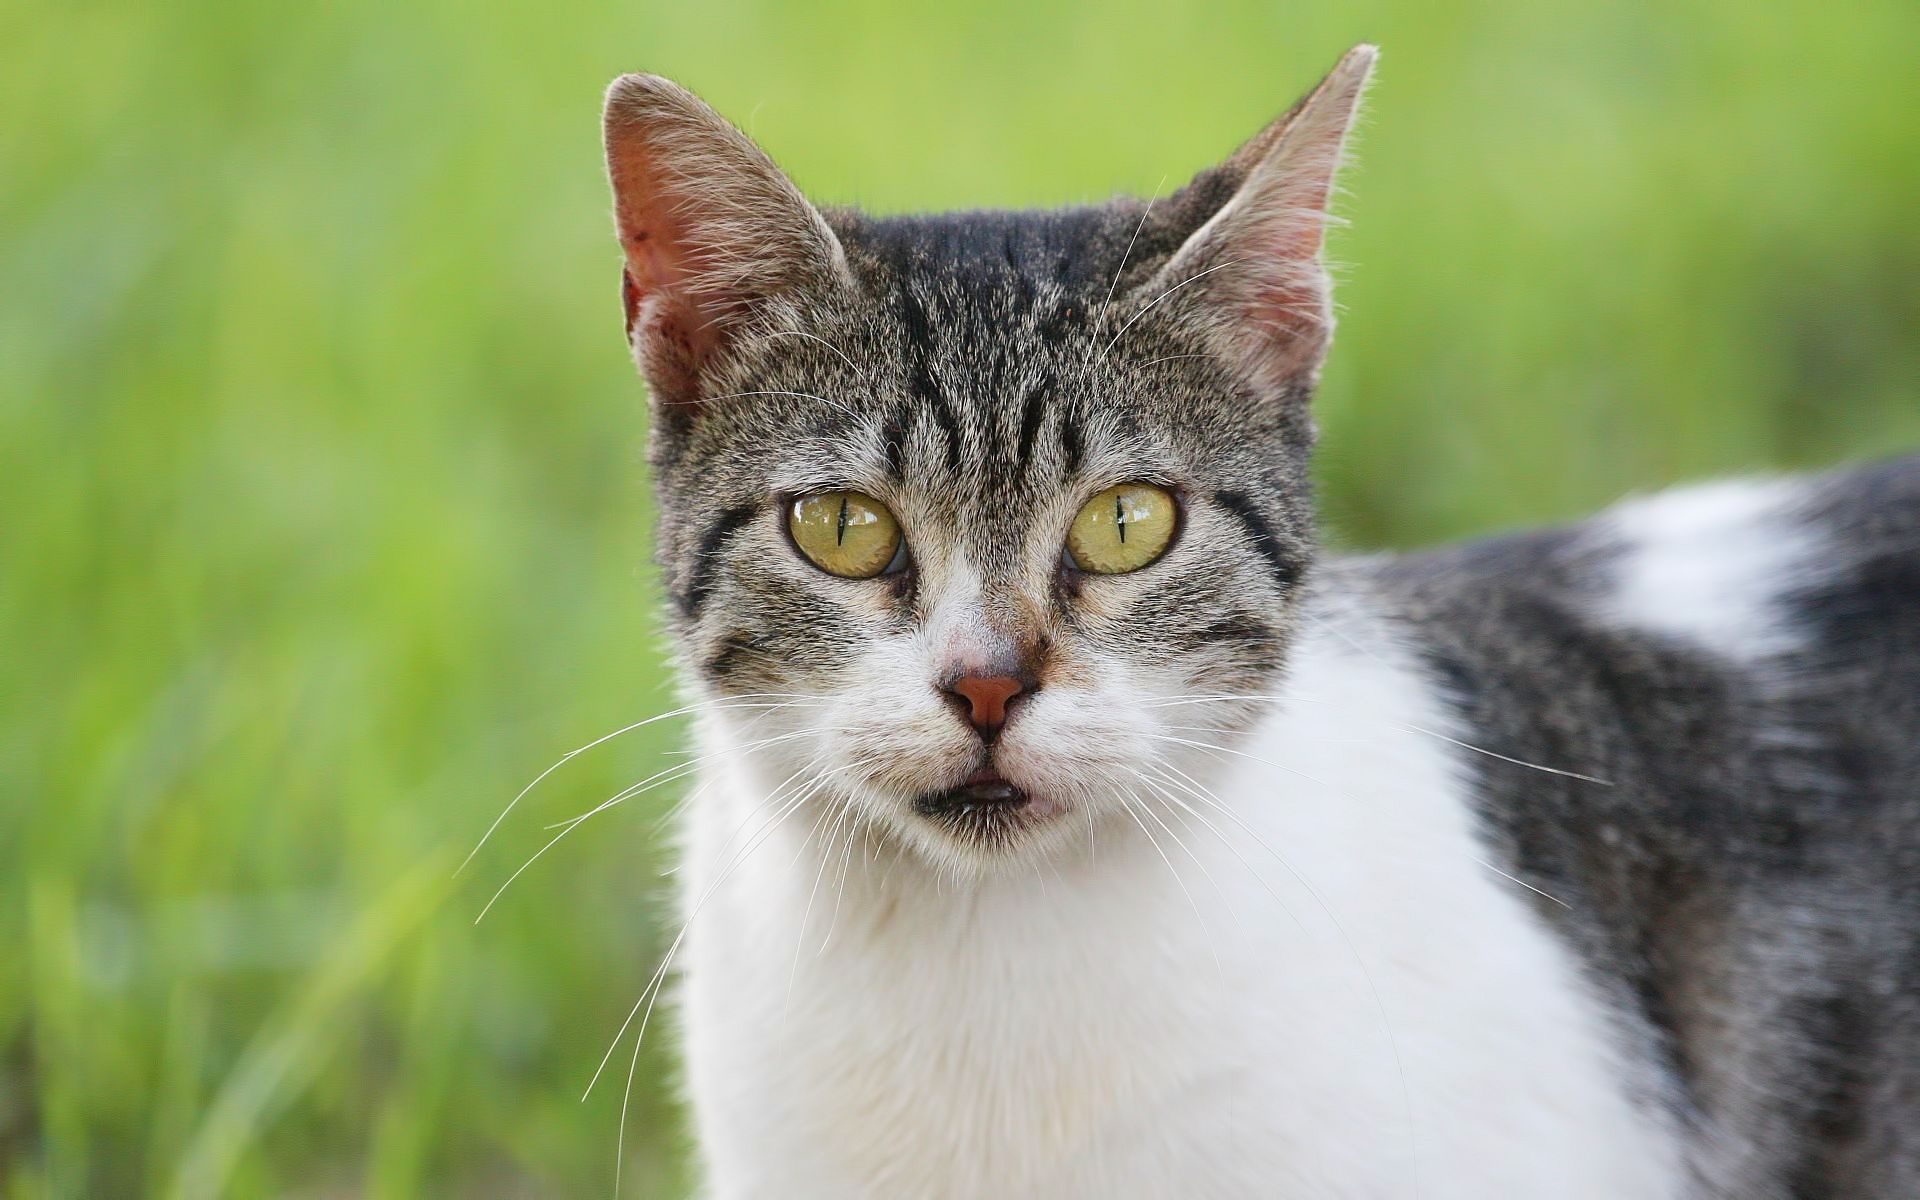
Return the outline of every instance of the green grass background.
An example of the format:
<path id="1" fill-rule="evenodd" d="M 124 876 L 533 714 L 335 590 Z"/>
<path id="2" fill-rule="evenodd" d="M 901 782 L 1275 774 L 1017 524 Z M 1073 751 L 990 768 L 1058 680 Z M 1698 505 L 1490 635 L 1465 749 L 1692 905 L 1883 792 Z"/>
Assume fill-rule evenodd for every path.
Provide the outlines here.
<path id="1" fill-rule="evenodd" d="M 1621 493 L 1711 473 L 1802 466 L 1920 446 L 1920 8 L 1910 0 L 1282 4 L 777 3 L 465 3 L 11 0 L 0 17 L 0 1197 L 610 1195 L 619 1087 L 576 1098 L 661 953 L 662 795 L 606 813 L 535 866 L 477 928 L 480 905 L 559 821 L 672 758 L 671 722 L 567 763 L 457 881 L 452 867 L 520 785 L 573 745 L 672 704 L 647 556 L 642 393 L 624 357 L 596 129 L 599 90 L 622 69 L 672 74 L 748 127 L 818 197 L 873 206 L 1042 205 L 1173 186 L 1289 103 L 1355 39 L 1386 47 L 1337 239 L 1345 320 L 1322 398 L 1325 501 L 1342 541 L 1404 545 L 1580 513 Z M 668 1035 L 642 1053 L 627 1141 L 627 1195 L 675 1197 L 688 1183 Z"/>

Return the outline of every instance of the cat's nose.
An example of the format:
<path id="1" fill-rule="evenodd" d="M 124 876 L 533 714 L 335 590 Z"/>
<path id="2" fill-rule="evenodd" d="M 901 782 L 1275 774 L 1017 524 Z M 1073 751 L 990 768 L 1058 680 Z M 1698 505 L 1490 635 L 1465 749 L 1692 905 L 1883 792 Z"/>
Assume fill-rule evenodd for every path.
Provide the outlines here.
<path id="1" fill-rule="evenodd" d="M 1011 675 L 962 675 L 946 685 L 949 696 L 963 712 L 966 718 L 985 741 L 992 742 L 1006 722 L 1009 706 L 1016 697 L 1031 689 L 1030 683 Z"/>

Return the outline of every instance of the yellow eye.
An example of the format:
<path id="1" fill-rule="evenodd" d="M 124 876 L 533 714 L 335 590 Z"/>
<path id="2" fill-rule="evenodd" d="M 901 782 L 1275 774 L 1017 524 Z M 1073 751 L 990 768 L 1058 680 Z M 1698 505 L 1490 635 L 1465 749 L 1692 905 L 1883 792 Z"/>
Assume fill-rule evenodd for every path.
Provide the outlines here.
<path id="1" fill-rule="evenodd" d="M 1159 558 L 1171 542 L 1176 522 L 1176 505 L 1172 494 L 1149 483 L 1122 484 L 1097 494 L 1080 509 L 1068 530 L 1067 547 L 1069 566 L 1094 574 L 1120 574 L 1141 569 Z"/>
<path id="2" fill-rule="evenodd" d="M 803 554 L 819 568 L 835 576 L 862 579 L 883 574 L 901 552 L 902 536 L 897 522 L 885 505 L 859 491 L 836 491 L 804 496 L 794 501 L 789 517 L 790 535 Z"/>

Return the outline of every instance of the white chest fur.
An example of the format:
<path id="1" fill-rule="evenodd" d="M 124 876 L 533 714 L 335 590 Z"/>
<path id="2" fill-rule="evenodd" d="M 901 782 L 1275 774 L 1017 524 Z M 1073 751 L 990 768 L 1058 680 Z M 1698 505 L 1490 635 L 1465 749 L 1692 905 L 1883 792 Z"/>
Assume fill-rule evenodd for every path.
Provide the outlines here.
<path id="1" fill-rule="evenodd" d="M 1604 1014 L 1580 982 L 1574 961 L 1477 844 L 1454 748 L 1431 734 L 1444 720 L 1421 681 L 1385 647 L 1356 651 L 1350 638 L 1316 638 L 1296 649 L 1289 696 L 1206 784 L 1224 807 L 1102 830 L 1087 850 L 1004 879 L 941 880 L 909 859 L 853 854 L 849 870 L 801 818 L 782 823 L 715 887 L 744 840 L 735 836 L 771 783 L 735 764 L 713 775 L 691 818 L 683 883 L 689 903 L 712 890 L 681 952 L 689 1079 L 711 1191 L 716 1198 L 1204 1197 L 1648 1200 L 1679 1195 L 1678 1152 L 1658 1118 L 1635 1105 Z"/>

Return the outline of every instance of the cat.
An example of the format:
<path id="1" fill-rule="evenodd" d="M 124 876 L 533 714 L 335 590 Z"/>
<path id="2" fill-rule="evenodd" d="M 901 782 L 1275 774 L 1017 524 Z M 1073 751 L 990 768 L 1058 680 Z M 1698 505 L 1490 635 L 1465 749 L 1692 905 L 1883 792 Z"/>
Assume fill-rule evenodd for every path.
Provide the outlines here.
<path id="1" fill-rule="evenodd" d="M 715 1198 L 1419 1198 L 1423 1200 L 1909 1200 L 1920 1195 L 1920 457 L 1814 478 L 1719 483 L 1633 501 L 1583 524 L 1406 556 L 1320 557 L 1308 469 L 1314 387 L 1334 329 L 1321 243 L 1329 193 L 1376 51 L 1361 45 L 1285 115 L 1170 198 L 1049 211 L 886 217 L 813 207 L 760 149 L 686 89 L 651 75 L 617 79 L 604 108 L 628 340 L 649 388 L 660 560 L 701 759 L 683 830 L 678 1005 L 705 1186 Z"/>

